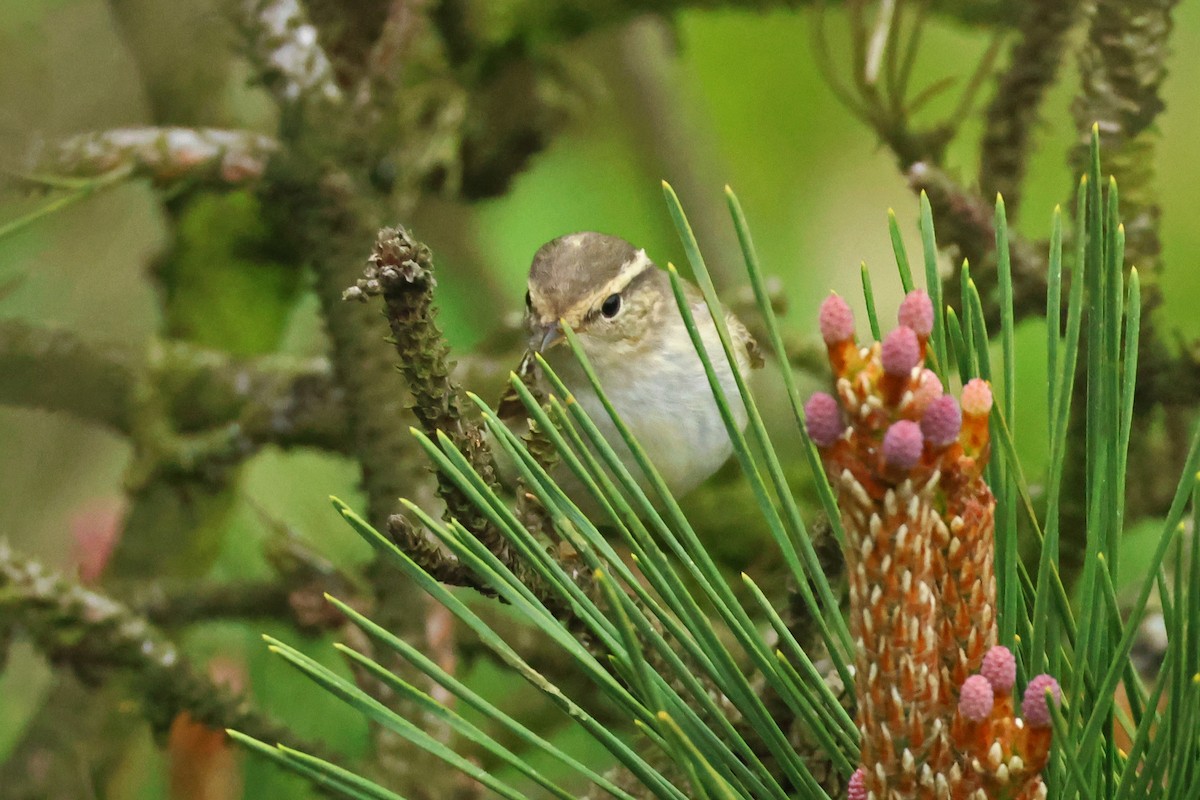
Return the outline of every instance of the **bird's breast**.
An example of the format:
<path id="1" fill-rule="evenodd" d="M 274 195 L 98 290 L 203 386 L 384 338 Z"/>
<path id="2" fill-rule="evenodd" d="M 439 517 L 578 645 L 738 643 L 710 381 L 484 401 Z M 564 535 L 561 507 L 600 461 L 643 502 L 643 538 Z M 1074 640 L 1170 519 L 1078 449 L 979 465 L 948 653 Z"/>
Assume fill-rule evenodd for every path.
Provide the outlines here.
<path id="1" fill-rule="evenodd" d="M 653 354 L 631 353 L 624 357 L 610 349 L 605 357 L 590 359 L 607 397 L 675 495 L 686 493 L 712 474 L 731 455 L 732 447 L 703 366 L 685 335 L 686 348 L 659 347 Z M 549 363 L 635 476 L 641 478 L 639 468 L 583 372 L 570 353 L 560 349 Z M 738 396 L 732 374 L 718 343 L 706 343 L 739 428 L 746 424 L 746 412 Z"/>

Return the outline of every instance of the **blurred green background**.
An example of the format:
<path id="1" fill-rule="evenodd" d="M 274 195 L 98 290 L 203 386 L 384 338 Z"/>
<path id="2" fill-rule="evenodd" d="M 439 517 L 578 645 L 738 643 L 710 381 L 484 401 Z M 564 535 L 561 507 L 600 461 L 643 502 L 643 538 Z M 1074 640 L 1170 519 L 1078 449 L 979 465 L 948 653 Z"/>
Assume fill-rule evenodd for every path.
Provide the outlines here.
<path id="1" fill-rule="evenodd" d="M 593 85 L 570 129 L 539 154 L 504 197 L 467 206 L 432 200 L 403 222 L 432 247 L 438 260 L 441 320 L 451 344 L 468 351 L 519 312 L 528 262 L 539 244 L 569 231 L 598 230 L 618 234 L 646 248 L 659 264 L 684 260 L 661 197 L 661 178 L 675 185 L 726 291 L 740 287 L 740 257 L 724 209 L 723 185 L 731 184 L 744 204 L 765 269 L 781 279 L 790 307 L 784 322 L 792 331 L 810 331 L 818 303 L 830 288 L 849 297 L 860 314 L 859 262 L 872 266 L 880 309 L 893 308 L 899 293 L 887 230 L 887 210 L 894 207 L 912 253 L 916 253 L 916 200 L 874 135 L 837 103 L 811 58 L 811 14 L 790 11 L 680 13 L 673 28 L 651 18 L 591 35 L 572 54 Z M 21 281 L 0 303 L 0 315 L 70 328 L 90 339 L 145 344 L 163 324 L 147 269 L 166 242 L 160 195 L 146 183 L 134 182 L 106 191 L 0 240 L 0 284 Z M 149 112 L 139 77 L 105 3 L 98 0 L 0 0 L 0 143 L 11 155 L 71 133 L 146 123 Z M 72 530 L 102 516 L 120 496 L 129 448 L 119 439 L 66 417 L 0 407 L 0 537 L 56 568 L 73 569 Z M 1199 163 L 1193 137 L 1200 119 L 1194 88 L 1200 80 L 1200 3 L 1178 5 L 1157 168 L 1162 205 L 1167 319 L 1189 338 L 1200 332 L 1194 299 L 1200 290 Z M 232 195 L 191 213 L 183 230 L 196 255 L 187 291 L 222 293 L 222 314 L 169 321 L 201 341 L 218 328 L 224 345 L 254 352 L 282 331 L 284 349 L 319 355 L 324 347 L 313 298 L 305 297 L 285 319 L 262 321 L 245 298 L 269 284 L 284 294 L 297 289 L 251 249 L 231 257 L 227 237 L 254 239 L 254 230 L 230 230 L 225 221 L 245 199 Z M 250 463 L 235 521 L 214 571 L 220 577 L 266 574 L 258 546 L 265 533 L 252 502 L 299 530 L 322 551 L 344 563 L 365 559 L 365 548 L 328 508 L 327 495 L 355 498 L 356 470 L 348 461 L 314 454 L 266 452 Z M 342 741 L 349 752 L 364 746 L 362 724 L 328 697 L 307 691 L 304 704 L 287 703 L 304 681 L 262 654 L 256 628 L 221 625 L 201 627 L 188 636 L 187 647 L 201 662 L 218 651 L 244 665 L 244 679 L 264 705 L 286 719 L 302 734 Z M 1069 200 L 1075 182 L 1064 162 L 1075 136 L 1069 110 L 1075 87 L 1075 64 L 1070 64 L 1046 101 L 1019 227 L 1030 238 L 1046 236 L 1053 205 Z M 1035 476 L 1045 458 L 1044 387 L 1040 326 L 1022 331 L 1017 439 Z M 0 762 L 48 682 L 48 668 L 32 651 L 17 647 L 0 676 Z M 991 34 L 935 18 L 926 32 L 915 83 L 964 74 L 986 48 Z M 161 797 L 166 792 L 162 769 L 144 768 L 162 758 L 148 739 L 110 797 Z M 244 797 L 275 797 L 297 789 L 263 766 L 246 761 Z M 966 123 L 947 160 L 967 182 L 975 173 L 979 124 Z M 264 125 L 266 98 L 234 78 L 228 90 L 241 123 Z M 3 195 L 0 225 L 35 208 L 41 200 Z M 217 12 L 202 5 L 185 13 L 219 30 Z M 953 90 L 923 113 L 935 118 L 954 106 Z M 196 47 L 221 45 L 218 34 L 197 35 Z M 844 19 L 831 13 L 834 42 Z"/>

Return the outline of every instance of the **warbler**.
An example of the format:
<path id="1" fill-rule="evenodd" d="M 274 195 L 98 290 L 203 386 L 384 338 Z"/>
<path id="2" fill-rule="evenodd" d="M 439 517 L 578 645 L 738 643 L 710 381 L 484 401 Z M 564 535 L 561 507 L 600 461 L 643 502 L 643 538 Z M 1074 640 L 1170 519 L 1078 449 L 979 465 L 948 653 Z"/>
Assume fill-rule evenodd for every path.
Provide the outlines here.
<path id="1" fill-rule="evenodd" d="M 676 497 L 681 496 L 713 474 L 730 457 L 732 446 L 704 369 L 680 314 L 667 272 L 656 266 L 643 250 L 618 237 L 595 232 L 579 232 L 559 237 L 542 246 L 533 257 L 525 298 L 525 322 L 529 333 L 528 350 L 521 364 L 529 370 L 534 352 L 541 354 L 636 478 L 641 472 L 577 360 L 565 344 L 562 322 L 572 328 L 608 399 Z M 744 325 L 730 311 L 722 312 L 733 341 L 736 365 L 731 365 L 723 353 L 717 329 L 698 288 L 687 282 L 685 290 L 694 319 L 739 428 L 746 426 L 747 414 L 736 387 L 732 369 L 745 371 L 762 365 L 758 347 Z M 515 396 L 502 403 L 502 415 L 522 414 Z M 544 378 L 534 371 L 531 377 L 549 391 Z"/>

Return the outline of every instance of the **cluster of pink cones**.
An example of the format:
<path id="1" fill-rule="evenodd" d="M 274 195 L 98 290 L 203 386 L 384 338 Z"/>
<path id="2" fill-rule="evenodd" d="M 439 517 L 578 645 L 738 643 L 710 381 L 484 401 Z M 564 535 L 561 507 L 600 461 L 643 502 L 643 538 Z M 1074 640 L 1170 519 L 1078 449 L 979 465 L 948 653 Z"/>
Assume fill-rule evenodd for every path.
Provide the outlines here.
<path id="1" fill-rule="evenodd" d="M 900 305 L 897 327 L 880 342 L 861 347 L 855 340 L 854 319 L 845 301 L 833 294 L 822 305 L 819 321 L 835 380 L 834 394 L 815 393 L 806 405 L 806 428 L 819 450 L 837 496 L 845 533 L 853 634 L 856 644 L 856 689 L 862 758 L 851 784 L 851 800 L 1036 798 L 1046 793 L 1039 775 L 1050 745 L 1048 693 L 1058 698 L 1058 684 L 1047 675 L 1030 680 L 1020 720 L 1012 716 L 1012 693 L 1017 667 L 1010 651 L 997 645 L 995 572 L 993 566 L 995 500 L 982 475 L 990 453 L 988 420 L 993 400 L 990 386 L 980 378 L 968 381 L 956 402 L 924 360 L 935 317 L 928 294 L 916 289 Z"/>

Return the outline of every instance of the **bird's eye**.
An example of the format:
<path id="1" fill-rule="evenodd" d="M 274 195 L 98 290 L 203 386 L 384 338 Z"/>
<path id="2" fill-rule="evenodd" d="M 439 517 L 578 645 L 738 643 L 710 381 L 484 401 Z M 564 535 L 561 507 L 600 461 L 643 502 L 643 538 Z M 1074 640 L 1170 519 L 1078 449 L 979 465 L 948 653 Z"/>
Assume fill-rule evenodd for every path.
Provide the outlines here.
<path id="1" fill-rule="evenodd" d="M 525 294 L 525 305 L 527 309 L 532 309 L 532 303 L 531 294 L 528 290 Z"/>
<path id="2" fill-rule="evenodd" d="M 619 294 L 612 294 L 605 299 L 601 306 L 601 312 L 604 317 L 608 319 L 612 319 L 619 313 L 621 306 L 621 298 Z"/>

